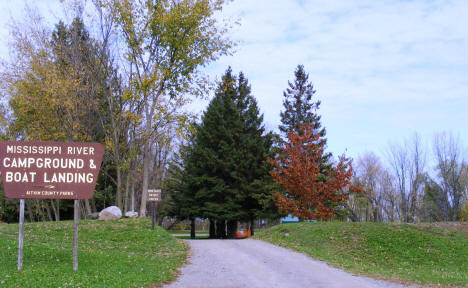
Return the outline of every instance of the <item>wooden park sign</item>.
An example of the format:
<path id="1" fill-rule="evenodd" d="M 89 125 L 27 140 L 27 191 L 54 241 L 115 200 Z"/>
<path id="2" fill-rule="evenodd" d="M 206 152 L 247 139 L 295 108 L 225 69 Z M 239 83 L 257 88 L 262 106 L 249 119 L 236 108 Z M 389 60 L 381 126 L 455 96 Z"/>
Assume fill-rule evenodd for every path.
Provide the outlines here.
<path id="1" fill-rule="evenodd" d="M 77 271 L 78 237 L 79 199 L 92 199 L 101 164 L 104 148 L 100 143 L 50 142 L 33 142 L 1 141 L 0 146 L 0 168 L 6 197 L 20 199 L 20 205 L 18 270 L 22 270 L 23 231 L 24 219 L 24 199 L 74 199 L 74 236 L 73 269 Z"/>
<path id="2" fill-rule="evenodd" d="M 0 143 L 0 165 L 6 197 L 21 199 L 29 198 L 42 199 L 88 199 L 93 197 L 94 190 L 99 171 L 104 150 L 103 145 L 96 143 L 36 142 L 21 142 L 7 141 Z"/>
<path id="3" fill-rule="evenodd" d="M 156 202 L 161 200 L 161 189 L 148 189 L 148 200 L 146 201 L 152 202 Z"/>
<path id="4" fill-rule="evenodd" d="M 148 189 L 148 196 L 147 201 L 152 203 L 152 230 L 154 230 L 155 222 L 156 214 L 155 216 L 156 211 L 155 202 L 157 202 L 161 200 L 161 189 Z"/>

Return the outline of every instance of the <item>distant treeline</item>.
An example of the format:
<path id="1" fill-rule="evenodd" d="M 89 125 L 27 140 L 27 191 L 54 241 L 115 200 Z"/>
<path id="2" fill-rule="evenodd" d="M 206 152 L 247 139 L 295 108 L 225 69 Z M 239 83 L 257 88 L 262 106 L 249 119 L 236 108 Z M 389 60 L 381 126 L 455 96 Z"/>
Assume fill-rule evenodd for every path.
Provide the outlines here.
<path id="1" fill-rule="evenodd" d="M 464 155 L 466 149 L 458 138 L 450 133 L 443 132 L 435 135 L 430 146 L 426 147 L 418 134 L 403 143 L 394 143 L 388 146 L 386 158 L 382 160 L 372 152 L 366 153 L 355 159 L 354 164 L 355 172 L 354 183 L 362 188 L 363 194 L 355 195 L 347 202 L 350 211 L 349 218 L 354 221 L 391 222 L 421 222 L 444 221 L 468 221 L 468 164 Z"/>

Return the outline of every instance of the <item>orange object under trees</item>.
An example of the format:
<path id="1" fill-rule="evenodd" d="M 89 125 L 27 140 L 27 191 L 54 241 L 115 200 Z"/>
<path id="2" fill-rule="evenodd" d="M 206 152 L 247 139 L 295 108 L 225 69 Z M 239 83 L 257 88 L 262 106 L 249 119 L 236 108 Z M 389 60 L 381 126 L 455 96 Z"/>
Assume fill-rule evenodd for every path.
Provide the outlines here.
<path id="1" fill-rule="evenodd" d="M 335 215 L 334 212 L 341 204 L 348 199 L 350 193 L 359 192 L 359 189 L 351 185 L 351 179 L 353 171 L 351 164 L 352 160 L 343 155 L 339 157 L 338 163 L 334 165 L 327 171 L 327 175 L 323 175 L 320 171 L 322 155 L 324 154 L 324 141 L 321 141 L 319 133 L 314 130 L 313 124 L 301 126 L 303 133 L 293 132 L 287 134 L 288 141 L 282 145 L 281 151 L 276 158 L 271 161 L 274 166 L 274 170 L 270 172 L 274 180 L 284 187 L 285 193 L 277 193 L 275 196 L 276 203 L 282 213 L 289 213 L 303 220 L 310 219 L 318 219 L 325 220 L 331 218 Z"/>
<path id="2" fill-rule="evenodd" d="M 235 238 L 240 239 L 244 238 L 248 238 L 251 237 L 251 230 L 249 229 L 242 229 L 238 231 L 237 230 L 235 234 Z"/>

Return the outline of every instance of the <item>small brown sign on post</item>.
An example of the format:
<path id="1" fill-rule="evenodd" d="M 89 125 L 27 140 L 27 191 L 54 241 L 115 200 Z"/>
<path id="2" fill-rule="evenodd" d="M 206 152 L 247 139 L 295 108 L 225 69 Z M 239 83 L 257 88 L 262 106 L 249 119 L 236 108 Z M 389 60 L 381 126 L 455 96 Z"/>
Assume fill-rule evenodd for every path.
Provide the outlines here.
<path id="1" fill-rule="evenodd" d="M 43 199 L 74 199 L 74 229 L 73 252 L 73 270 L 78 270 L 78 237 L 79 199 L 92 199 L 100 168 L 104 151 L 103 145 L 96 143 L 52 142 L 31 142 L 1 141 L 0 146 L 0 171 L 2 176 L 5 194 L 6 198 L 20 198 L 20 211 L 18 245 L 18 270 L 22 270 L 23 253 L 24 198 Z"/>
<path id="2" fill-rule="evenodd" d="M 151 206 L 152 214 L 152 230 L 154 230 L 156 213 L 156 207 L 155 203 L 160 201 L 161 199 L 161 189 L 148 189 L 148 196 L 147 201 L 150 202 L 151 202 L 152 208 Z"/>
<path id="3" fill-rule="evenodd" d="M 104 150 L 103 146 L 98 143 L 51 142 L 31 142 L 1 141 L 0 146 L 0 165 L 6 197 L 22 199 L 28 198 L 49 199 L 88 199 L 93 197 L 94 190 L 98 176 Z"/>
<path id="4" fill-rule="evenodd" d="M 148 201 L 151 202 L 157 202 L 161 200 L 161 189 L 148 189 Z"/>

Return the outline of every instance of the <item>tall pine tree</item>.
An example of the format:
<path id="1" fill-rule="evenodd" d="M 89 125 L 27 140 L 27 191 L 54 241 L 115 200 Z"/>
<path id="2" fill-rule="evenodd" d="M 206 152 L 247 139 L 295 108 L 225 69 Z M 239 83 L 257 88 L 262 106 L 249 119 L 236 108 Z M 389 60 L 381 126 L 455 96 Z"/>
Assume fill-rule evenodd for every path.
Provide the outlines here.
<path id="1" fill-rule="evenodd" d="M 241 182 L 241 190 L 244 195 L 242 206 L 246 214 L 246 218 L 240 219 L 244 221 L 250 221 L 250 226 L 253 234 L 253 226 L 255 218 L 264 217 L 272 217 L 277 215 L 273 203 L 272 192 L 275 188 L 269 173 L 271 166 L 267 159 L 272 155 L 273 133 L 269 133 L 265 134 L 265 129 L 263 125 L 263 115 L 260 114 L 256 100 L 251 94 L 251 88 L 247 80 L 240 72 L 237 83 L 237 98 L 235 102 L 237 107 L 241 114 L 241 119 L 244 131 L 240 136 L 241 140 L 239 149 L 242 151 L 240 164 L 238 168 L 243 176 L 243 182 Z"/>
<path id="2" fill-rule="evenodd" d="M 202 121 L 197 131 L 193 154 L 189 166 L 194 168 L 191 172 L 193 179 L 193 187 L 196 192 L 196 197 L 202 205 L 202 217 L 207 218 L 212 222 L 216 222 L 216 238 L 227 238 L 225 229 L 226 221 L 234 221 L 243 217 L 240 202 L 237 198 L 241 195 L 239 184 L 240 175 L 235 171 L 239 158 L 239 151 L 237 147 L 239 142 L 239 136 L 242 129 L 242 124 L 240 120 L 240 114 L 235 105 L 234 100 L 236 96 L 235 79 L 229 69 L 223 77 L 214 97 L 203 116 Z"/>
<path id="3" fill-rule="evenodd" d="M 317 100 L 313 99 L 315 92 L 313 85 L 309 80 L 309 76 L 305 71 L 303 65 L 298 65 L 295 71 L 295 78 L 294 82 L 288 82 L 288 88 L 283 92 L 284 98 L 283 102 L 284 110 L 280 113 L 281 119 L 281 124 L 279 128 L 285 138 L 290 138 L 292 134 L 301 137 L 305 134 L 304 127 L 312 128 L 309 134 L 315 136 L 304 142 L 319 150 L 308 153 L 318 153 L 320 156 L 317 173 L 314 177 L 313 184 L 319 186 L 324 185 L 333 179 L 333 167 L 331 161 L 331 153 L 325 152 L 326 144 L 326 130 L 321 124 L 321 116 L 317 114 L 317 110 L 319 109 L 321 102 Z M 330 199 L 323 199 L 324 203 L 319 204 L 331 211 L 336 212 L 336 208 L 340 203 L 332 198 Z M 294 159 L 288 159 L 288 154 L 281 150 L 276 158 L 280 159 L 285 166 L 280 168 L 287 169 L 292 168 L 285 165 Z M 286 191 L 289 189 L 281 182 L 284 189 L 283 194 L 284 197 L 291 197 L 291 192 Z M 292 145 L 290 149 L 297 149 L 291 141 L 287 141 L 286 145 Z M 307 182 L 311 176 L 309 175 L 304 178 L 301 182 Z M 277 173 L 279 166 L 272 173 Z M 300 193 L 304 191 L 293 191 L 296 193 Z M 276 204 L 281 206 L 281 202 Z M 311 209 L 311 213 L 316 207 Z M 284 208 L 282 212 L 287 212 Z"/>
<path id="4" fill-rule="evenodd" d="M 269 189 L 272 185 L 271 177 L 268 173 L 270 166 L 267 160 L 271 150 L 271 134 L 266 134 L 263 125 L 263 117 L 260 113 L 255 99 L 251 94 L 251 90 L 247 80 L 241 72 L 236 78 L 229 67 L 216 91 L 214 99 L 210 103 L 202 118 L 202 123 L 198 126 L 192 151 L 184 168 L 190 176 L 190 187 L 195 193 L 194 199 L 200 204 L 199 216 L 210 219 L 212 223 L 216 222 L 216 234 L 217 238 L 233 237 L 236 230 L 238 221 L 252 221 L 256 218 L 263 215 L 267 208 L 272 208 L 266 205 L 272 197 Z M 227 223 L 228 231 L 224 230 Z"/>
<path id="5" fill-rule="evenodd" d="M 284 98 L 283 103 L 285 110 L 280 113 L 282 125 L 279 126 L 280 131 L 286 134 L 290 132 L 301 132 L 300 127 L 314 122 L 314 128 L 319 130 L 321 136 L 325 136 L 325 129 L 321 127 L 320 121 L 321 117 L 315 112 L 319 109 L 321 102 L 317 100 L 314 103 L 312 99 L 316 91 L 315 91 L 312 83 L 308 81 L 309 75 L 305 73 L 303 65 L 298 65 L 295 71 L 295 79 L 293 83 L 288 80 L 288 88 L 283 93 Z"/>
<path id="6" fill-rule="evenodd" d="M 303 134 L 301 127 L 312 124 L 315 132 L 319 135 L 322 146 L 326 148 L 326 129 L 320 124 L 321 116 L 317 114 L 321 101 L 312 99 L 316 92 L 313 85 L 309 80 L 309 76 L 305 71 L 303 65 L 298 65 L 295 71 L 295 79 L 293 83 L 288 80 L 288 87 L 283 93 L 284 98 L 283 102 L 284 110 L 280 112 L 281 120 L 280 130 L 286 137 L 289 132 Z M 322 156 L 322 167 L 321 172 L 325 174 L 330 167 L 329 162 L 332 153 L 324 153 Z"/>

